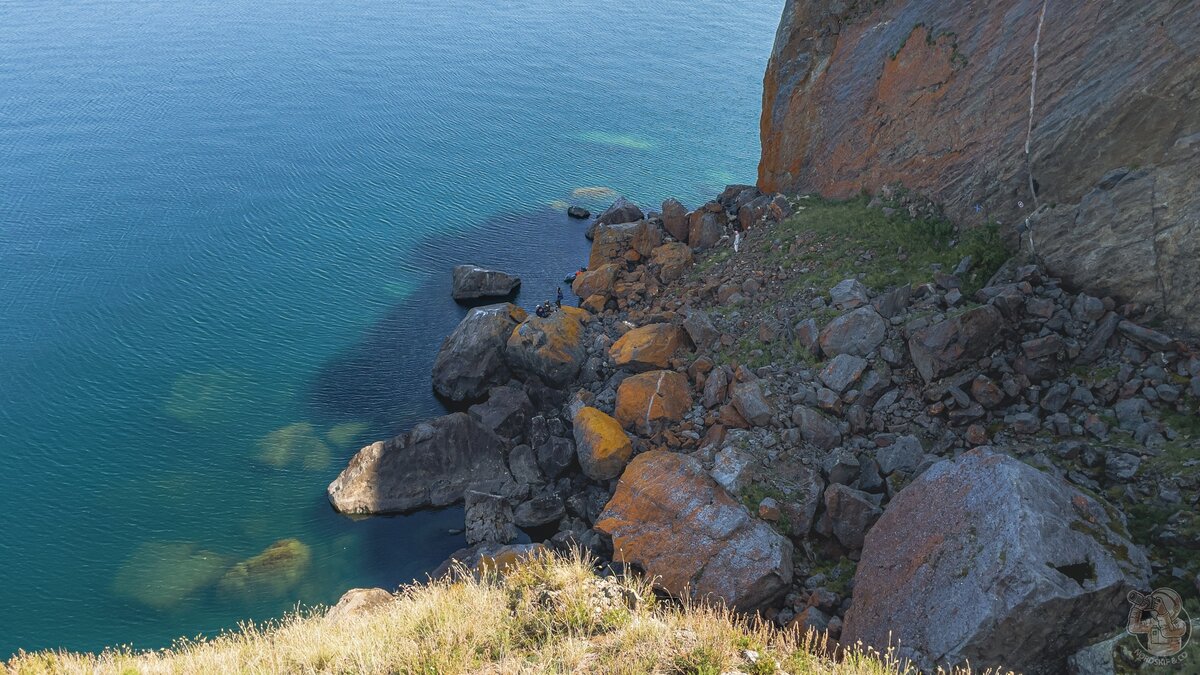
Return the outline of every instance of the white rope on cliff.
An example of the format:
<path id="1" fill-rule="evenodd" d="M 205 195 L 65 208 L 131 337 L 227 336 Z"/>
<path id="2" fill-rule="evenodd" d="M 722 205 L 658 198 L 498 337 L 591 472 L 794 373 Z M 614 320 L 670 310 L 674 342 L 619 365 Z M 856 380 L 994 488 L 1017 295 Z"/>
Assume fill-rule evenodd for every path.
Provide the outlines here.
<path id="1" fill-rule="evenodd" d="M 1031 73 L 1031 83 L 1029 113 L 1027 124 L 1027 135 L 1024 147 L 1029 188 L 1034 202 L 1034 214 L 1040 209 L 1040 202 L 1034 180 L 1031 153 L 1032 131 L 1034 119 L 1038 69 L 1040 52 L 1040 41 L 1043 30 L 1044 22 L 1048 4 L 1048 0 L 1043 0 L 1038 22 L 1033 50 L 1033 63 Z M 1025 228 L 1028 235 L 1032 254 L 1036 255 L 1030 218 L 1028 215 L 1025 220 Z"/>

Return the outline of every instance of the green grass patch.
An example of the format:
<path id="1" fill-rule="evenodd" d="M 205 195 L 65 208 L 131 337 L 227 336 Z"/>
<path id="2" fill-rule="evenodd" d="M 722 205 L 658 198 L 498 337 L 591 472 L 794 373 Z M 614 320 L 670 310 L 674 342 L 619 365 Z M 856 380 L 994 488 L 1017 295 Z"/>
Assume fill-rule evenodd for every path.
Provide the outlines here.
<path id="1" fill-rule="evenodd" d="M 778 226 L 773 239 L 793 240 L 805 249 L 796 255 L 771 241 L 759 244 L 767 262 L 807 270 L 793 277 L 793 284 L 810 286 L 824 290 L 846 278 L 858 277 L 866 284 L 880 291 L 908 283 L 918 284 L 931 280 L 935 264 L 950 273 L 964 256 L 972 256 L 973 267 L 963 282 L 962 293 L 968 297 L 981 287 L 1009 256 L 996 225 L 978 227 L 959 235 L 954 224 L 942 219 L 914 219 L 899 211 L 888 216 L 882 209 L 869 207 L 866 196 L 841 202 L 810 197 L 799 200 L 796 214 Z"/>

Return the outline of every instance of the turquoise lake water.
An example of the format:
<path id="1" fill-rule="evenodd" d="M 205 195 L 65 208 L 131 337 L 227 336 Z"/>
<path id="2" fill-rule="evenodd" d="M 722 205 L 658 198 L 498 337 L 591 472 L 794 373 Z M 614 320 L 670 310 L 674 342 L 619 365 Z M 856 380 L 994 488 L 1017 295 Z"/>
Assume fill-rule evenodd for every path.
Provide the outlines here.
<path id="1" fill-rule="evenodd" d="M 448 299 L 449 266 L 463 262 L 501 265 L 526 279 L 518 301 L 531 308 L 587 257 L 581 224 L 562 215 L 565 202 L 603 208 L 617 191 L 649 207 L 672 195 L 693 206 L 731 182 L 755 181 L 761 78 L 783 2 L 662 1 L 304 0 L 78 1 L 0 0 L 0 652 L 0 659 L 20 648 L 98 649 L 106 645 L 164 646 L 177 636 L 211 635 L 244 619 L 268 619 L 300 605 L 333 602 L 347 587 L 393 586 L 424 575 L 463 543 L 461 509 L 355 522 L 331 512 L 323 490 L 357 448 L 442 411 L 430 393 L 429 369 L 440 341 L 465 312 Z M 284 539 L 296 539 L 307 552 L 291 574 L 221 583 L 229 567 Z"/>

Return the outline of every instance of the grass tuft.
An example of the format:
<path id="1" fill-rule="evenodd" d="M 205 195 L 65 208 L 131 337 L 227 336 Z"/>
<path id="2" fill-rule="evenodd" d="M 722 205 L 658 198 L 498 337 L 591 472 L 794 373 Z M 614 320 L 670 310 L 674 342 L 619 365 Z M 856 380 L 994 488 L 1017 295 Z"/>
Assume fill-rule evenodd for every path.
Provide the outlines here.
<path id="1" fill-rule="evenodd" d="M 822 636 L 786 630 L 706 604 L 657 602 L 648 582 L 634 578 L 600 579 L 593 574 L 593 562 L 581 556 L 561 557 L 546 555 L 520 563 L 503 577 L 462 575 L 461 579 L 403 587 L 390 602 L 360 614 L 333 619 L 319 609 L 303 611 L 264 625 L 249 624 L 213 639 L 182 640 L 170 649 L 151 651 L 112 649 L 96 655 L 53 651 L 17 655 L 4 664 L 9 672 L 32 675 L 47 673 L 396 673 L 546 673 L 550 672 L 715 674 L 728 672 L 851 675 L 912 674 L 893 655 L 851 651 L 833 660 L 831 646 Z"/>

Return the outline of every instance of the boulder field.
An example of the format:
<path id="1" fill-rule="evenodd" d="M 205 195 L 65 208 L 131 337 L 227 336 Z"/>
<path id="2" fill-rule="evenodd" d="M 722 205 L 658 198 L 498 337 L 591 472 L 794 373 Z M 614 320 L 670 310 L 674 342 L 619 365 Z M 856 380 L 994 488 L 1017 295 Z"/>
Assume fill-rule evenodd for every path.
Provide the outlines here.
<path id="1" fill-rule="evenodd" d="M 824 632 L 832 642 L 887 649 L 889 636 L 902 638 L 902 656 L 920 667 L 994 664 L 1030 672 L 1064 672 L 1069 656 L 1124 630 L 1125 592 L 1167 585 L 1190 598 L 1200 594 L 1200 439 L 1194 438 L 1200 395 L 1200 350 L 1150 324 L 1156 315 L 1140 304 L 1068 289 L 1038 263 L 1016 258 L 979 274 L 972 259 L 913 267 L 894 283 L 884 283 L 921 242 L 880 248 L 848 226 L 833 233 L 807 226 L 813 210 L 837 216 L 839 206 L 734 186 L 692 211 L 670 199 L 659 214 L 619 202 L 594 232 L 592 265 L 574 280 L 580 304 L 537 318 L 505 303 L 471 310 L 441 348 L 432 378 L 441 397 L 472 406 L 361 450 L 327 490 L 334 508 L 349 514 L 387 513 L 464 502 L 468 548 L 454 554 L 442 570 L 473 571 L 541 549 L 587 551 L 609 570 L 643 572 L 664 594 L 758 613 L 781 627 Z M 845 207 L 906 217 L 895 201 Z"/>
<path id="2" fill-rule="evenodd" d="M 1000 0 L 984 3 L 948 3 L 941 0 L 883 0 L 876 2 L 787 0 L 764 80 L 759 187 L 768 191 L 815 192 L 834 199 L 884 191 L 898 185 L 934 199 L 958 223 L 1001 222 L 1006 236 L 1041 255 L 1048 271 L 1076 289 L 1160 307 L 1173 322 L 1200 332 L 1200 117 L 1196 85 L 1200 77 L 1200 14 L 1192 3 L 1151 0 L 1143 2 L 1047 2 L 1043 0 Z"/>

